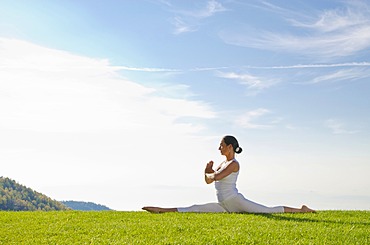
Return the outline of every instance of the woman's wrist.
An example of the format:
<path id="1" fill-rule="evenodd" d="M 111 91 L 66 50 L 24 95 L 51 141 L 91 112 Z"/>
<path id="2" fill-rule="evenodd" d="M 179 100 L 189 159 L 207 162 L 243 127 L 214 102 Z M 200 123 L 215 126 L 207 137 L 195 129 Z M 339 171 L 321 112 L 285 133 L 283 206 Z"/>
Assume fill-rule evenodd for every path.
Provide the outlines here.
<path id="1" fill-rule="evenodd" d="M 211 173 L 205 173 L 205 175 L 208 179 L 215 180 L 215 172 Z"/>
<path id="2" fill-rule="evenodd" d="M 211 168 L 206 168 L 205 171 L 205 173 L 214 173 L 214 170 Z"/>

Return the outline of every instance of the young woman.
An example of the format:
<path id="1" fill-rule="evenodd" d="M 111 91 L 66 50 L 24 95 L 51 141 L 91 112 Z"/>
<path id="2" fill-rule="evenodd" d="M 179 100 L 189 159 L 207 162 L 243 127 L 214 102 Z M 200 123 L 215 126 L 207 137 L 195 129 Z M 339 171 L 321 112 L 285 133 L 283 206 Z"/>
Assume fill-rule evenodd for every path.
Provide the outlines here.
<path id="1" fill-rule="evenodd" d="M 219 149 L 222 155 L 226 156 L 226 160 L 219 165 L 214 171 L 213 168 L 213 161 L 208 162 L 205 169 L 205 182 L 209 184 L 214 182 L 217 194 L 218 203 L 211 203 L 181 208 L 171 208 L 149 207 L 151 206 L 143 207 L 142 209 L 153 213 L 176 212 L 226 212 L 249 213 L 277 213 L 316 212 L 304 205 L 300 208 L 293 208 L 284 206 L 268 207 L 258 204 L 247 199 L 240 193 L 238 191 L 236 187 L 236 183 L 239 172 L 239 163 L 235 158 L 235 153 L 239 154 L 243 151 L 235 137 L 231 136 L 225 136 L 221 141 Z"/>

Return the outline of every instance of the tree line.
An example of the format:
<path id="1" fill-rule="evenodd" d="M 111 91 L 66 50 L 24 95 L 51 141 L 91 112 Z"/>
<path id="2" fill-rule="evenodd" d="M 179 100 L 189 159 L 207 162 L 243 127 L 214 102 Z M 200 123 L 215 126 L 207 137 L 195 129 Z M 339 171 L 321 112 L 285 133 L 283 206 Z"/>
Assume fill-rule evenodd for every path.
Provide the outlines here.
<path id="1" fill-rule="evenodd" d="M 0 210 L 17 211 L 42 211 L 65 210 L 70 209 L 61 203 L 31 189 L 19 184 L 15 181 L 8 178 L 0 177 Z"/>
<path id="2" fill-rule="evenodd" d="M 74 210 L 89 211 L 105 211 L 112 210 L 106 206 L 98 204 L 92 202 L 74 201 L 61 201 L 63 204 L 70 208 Z"/>

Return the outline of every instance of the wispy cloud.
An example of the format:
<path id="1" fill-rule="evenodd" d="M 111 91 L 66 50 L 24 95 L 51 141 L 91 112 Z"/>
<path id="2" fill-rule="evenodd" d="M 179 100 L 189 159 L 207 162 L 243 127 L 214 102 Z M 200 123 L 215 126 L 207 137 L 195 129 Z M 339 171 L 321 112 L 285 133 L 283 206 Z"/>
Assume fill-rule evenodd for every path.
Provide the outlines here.
<path id="1" fill-rule="evenodd" d="M 192 68 L 187 71 L 193 71 L 195 72 L 200 71 L 198 72 L 205 71 L 220 70 L 222 70 L 231 68 L 233 67 L 224 66 L 222 67 L 204 67 Z"/>
<path id="2" fill-rule="evenodd" d="M 112 69 L 117 70 L 122 70 L 144 72 L 175 72 L 173 73 L 181 72 L 179 73 L 186 72 L 192 72 L 215 71 L 219 71 L 229 69 L 272 69 L 270 70 L 279 69 L 302 69 L 309 68 L 307 69 L 318 68 L 329 68 L 352 67 L 370 67 L 370 62 L 348 62 L 346 63 L 331 63 L 323 64 L 325 63 L 319 64 L 301 64 L 281 66 L 253 66 L 249 65 L 235 66 L 199 67 L 184 69 L 177 69 L 166 67 L 167 68 L 145 67 L 141 67 L 119 66 L 111 66 Z"/>
<path id="3" fill-rule="evenodd" d="M 200 25 L 202 19 L 211 17 L 217 13 L 222 12 L 227 10 L 221 3 L 215 0 L 209 0 L 204 7 L 191 10 L 173 10 L 178 14 L 172 19 L 172 23 L 175 27 L 174 34 L 180 34 L 184 33 L 197 31 Z"/>
<path id="4" fill-rule="evenodd" d="M 329 60 L 335 57 L 344 57 L 353 55 L 363 50 L 370 48 L 370 11 L 369 5 L 364 3 L 360 5 L 350 4 L 341 9 L 326 10 L 315 16 L 309 21 L 305 21 L 297 19 L 292 20 L 290 16 L 281 16 L 285 19 L 289 19 L 291 26 L 296 28 L 296 32 L 286 34 L 267 31 L 261 31 L 257 35 L 252 35 L 241 33 L 230 33 L 230 31 L 226 31 L 219 36 L 227 43 L 235 45 L 256 48 L 299 53 L 315 59 L 320 59 Z M 307 13 L 303 15 L 307 16 Z"/>
<path id="5" fill-rule="evenodd" d="M 345 124 L 339 120 L 335 119 L 327 119 L 324 123 L 325 127 L 329 128 L 332 132 L 334 134 L 354 134 L 360 132 L 358 131 L 352 130 L 348 130 Z"/>
<path id="6" fill-rule="evenodd" d="M 353 28 L 364 25 L 367 26 L 369 25 L 369 17 L 368 15 L 370 11 L 369 6 L 367 3 L 359 1 L 351 1 L 347 2 L 348 5 L 343 8 L 329 9 L 322 12 L 316 17 L 309 21 L 304 22 L 296 20 L 291 19 L 291 22 L 294 26 L 307 28 L 318 32 L 327 33 L 337 31 L 341 32 L 346 29 Z"/>
<path id="7" fill-rule="evenodd" d="M 335 83 L 343 82 L 347 83 L 358 80 L 362 80 L 370 77 L 370 62 L 349 62 L 347 63 L 311 64 L 302 64 L 283 66 L 248 66 L 248 65 L 237 67 L 224 66 L 182 69 L 164 68 L 114 66 L 110 66 L 113 70 L 124 70 L 141 72 L 175 74 L 180 74 L 196 72 L 212 72 L 213 70 L 215 76 L 228 79 L 234 81 L 247 88 L 246 95 L 253 96 L 280 83 L 306 84 Z M 269 73 L 262 73 L 257 70 L 270 70 Z M 287 70 L 282 73 L 278 70 Z M 257 73 L 258 75 L 250 74 L 252 73 Z M 245 70 L 244 72 L 240 72 L 240 70 Z M 234 70 L 238 70 L 238 72 L 232 71 Z"/>
<path id="8" fill-rule="evenodd" d="M 370 77 L 370 73 L 369 69 L 358 69 L 354 68 L 352 69 L 346 69 L 338 70 L 333 72 L 318 76 L 311 80 L 309 83 L 317 83 L 331 81 L 336 81 L 334 82 L 341 81 L 345 81 L 343 80 L 350 81 L 357 80 L 365 78 Z"/>
<path id="9" fill-rule="evenodd" d="M 174 30 L 174 34 L 179 34 L 191 32 L 194 32 L 198 30 L 198 26 L 196 25 L 192 25 L 187 22 L 182 19 L 184 18 L 179 17 L 175 17 L 172 22 L 175 28 Z"/>
<path id="10" fill-rule="evenodd" d="M 182 69 L 164 68 L 144 67 L 110 66 L 111 70 L 122 70 L 153 73 L 179 74 L 195 72 L 210 72 L 214 71 L 215 76 L 235 81 L 247 88 L 247 95 L 255 95 L 281 82 L 290 82 L 296 84 L 316 84 L 326 82 L 336 83 L 345 81 L 349 82 L 352 81 L 365 79 L 370 77 L 370 62 L 350 62 L 346 63 L 312 64 L 302 64 L 283 66 L 250 66 L 230 67 L 226 66 L 222 67 L 210 67 Z M 271 70 L 268 77 L 264 72 L 262 75 L 251 75 L 252 71 L 258 74 L 257 70 Z M 282 74 L 280 73 L 274 72 L 274 70 L 288 70 Z M 231 70 L 249 70 L 249 72 L 235 72 Z M 289 70 L 299 70 L 296 72 L 290 72 Z"/>
<path id="11" fill-rule="evenodd" d="M 162 68 L 141 67 L 137 67 L 119 66 L 112 66 L 113 69 L 118 70 L 138 71 L 145 72 L 180 72 L 182 71 L 178 69 Z"/>
<path id="12" fill-rule="evenodd" d="M 251 75 L 249 73 L 245 73 L 225 72 L 220 72 L 220 71 L 215 74 L 219 77 L 225 78 L 238 81 L 241 84 L 247 87 L 247 88 L 255 93 L 264 89 L 268 88 L 277 83 L 276 79 L 263 78 Z"/>
<path id="13" fill-rule="evenodd" d="M 257 121 L 262 117 L 271 112 L 267 109 L 263 108 L 260 108 L 255 110 L 249 111 L 247 112 L 238 117 L 235 121 L 236 125 L 241 126 L 239 127 L 250 129 L 263 129 L 270 128 L 273 126 L 270 124 L 262 124 L 255 121 Z"/>
<path id="14" fill-rule="evenodd" d="M 206 18 L 211 16 L 219 12 L 227 11 L 226 10 L 226 9 L 221 3 L 214 0 L 211 0 L 207 2 L 207 4 L 206 8 L 201 10 L 197 12 L 194 12 L 194 16 L 197 18 Z"/>
<path id="15" fill-rule="evenodd" d="M 155 0 L 159 2 L 158 3 L 171 7 L 172 5 L 173 4 L 169 1 L 165 0 Z"/>
<path id="16" fill-rule="evenodd" d="M 345 67 L 370 67 L 370 62 L 349 62 L 345 63 L 341 63 L 315 64 L 302 64 L 283 66 L 244 66 L 245 68 L 260 69 L 293 69 L 312 68 L 326 68 Z"/>

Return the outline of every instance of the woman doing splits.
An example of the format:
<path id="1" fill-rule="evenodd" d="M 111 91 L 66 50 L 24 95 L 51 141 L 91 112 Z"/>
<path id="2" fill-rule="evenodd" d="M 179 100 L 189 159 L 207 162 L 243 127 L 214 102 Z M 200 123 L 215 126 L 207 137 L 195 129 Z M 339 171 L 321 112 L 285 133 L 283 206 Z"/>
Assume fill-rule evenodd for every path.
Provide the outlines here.
<path id="1" fill-rule="evenodd" d="M 219 149 L 222 155 L 226 156 L 226 160 L 219 165 L 214 171 L 213 168 L 213 161 L 208 162 L 205 169 L 205 182 L 209 184 L 214 182 L 217 194 L 218 203 L 211 203 L 180 208 L 166 208 L 146 206 L 141 209 L 154 213 L 177 212 L 197 212 L 201 213 L 212 212 L 220 212 L 253 213 L 277 213 L 316 212 L 304 205 L 300 208 L 293 208 L 284 206 L 268 207 L 262 205 L 251 201 L 247 199 L 240 193 L 238 191 L 236 187 L 236 183 L 239 172 L 239 163 L 235 158 L 235 153 L 239 154 L 243 151 L 235 137 L 231 136 L 225 136 L 221 141 Z"/>

